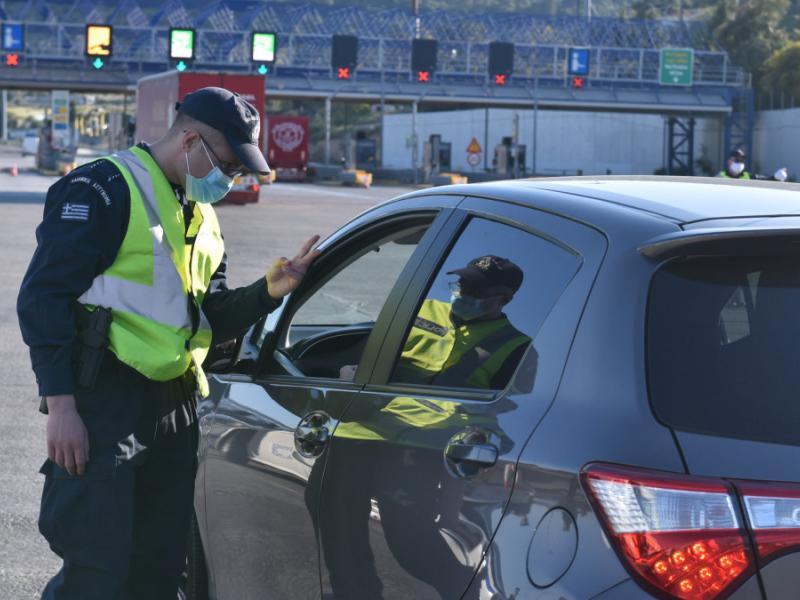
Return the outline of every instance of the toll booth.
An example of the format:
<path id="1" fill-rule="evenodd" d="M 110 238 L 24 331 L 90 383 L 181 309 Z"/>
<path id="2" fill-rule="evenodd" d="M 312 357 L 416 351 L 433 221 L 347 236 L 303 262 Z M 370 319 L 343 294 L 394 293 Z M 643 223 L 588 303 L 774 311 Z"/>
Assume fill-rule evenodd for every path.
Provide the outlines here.
<path id="1" fill-rule="evenodd" d="M 368 137 L 366 131 L 358 131 L 356 134 L 355 149 L 355 164 L 357 169 L 373 170 L 377 168 L 378 164 L 377 153 L 377 141 L 373 138 Z"/>
<path id="2" fill-rule="evenodd" d="M 343 154 L 340 160 L 342 168 L 348 169 L 352 168 L 370 170 L 376 169 L 378 165 L 378 145 L 376 139 L 370 136 L 370 131 L 359 130 L 355 132 L 355 138 L 351 133 L 346 133 L 343 140 L 342 147 Z"/>
<path id="3" fill-rule="evenodd" d="M 423 169 L 426 180 L 439 173 L 448 171 L 452 168 L 451 164 L 452 158 L 452 143 L 443 141 L 440 134 L 433 134 L 429 136 L 429 140 L 425 143 L 423 155 Z"/>
<path id="4" fill-rule="evenodd" d="M 509 136 L 502 138 L 502 143 L 496 146 L 493 161 L 493 166 L 498 174 L 505 177 L 516 178 L 526 175 L 526 146 L 513 143 L 513 137 Z"/>
<path id="5" fill-rule="evenodd" d="M 64 175 L 70 171 L 75 167 L 75 159 L 77 151 L 77 146 L 73 145 L 61 146 L 53 135 L 51 119 L 46 119 L 39 131 L 39 139 L 35 161 L 35 167 L 41 173 L 51 175 Z"/>

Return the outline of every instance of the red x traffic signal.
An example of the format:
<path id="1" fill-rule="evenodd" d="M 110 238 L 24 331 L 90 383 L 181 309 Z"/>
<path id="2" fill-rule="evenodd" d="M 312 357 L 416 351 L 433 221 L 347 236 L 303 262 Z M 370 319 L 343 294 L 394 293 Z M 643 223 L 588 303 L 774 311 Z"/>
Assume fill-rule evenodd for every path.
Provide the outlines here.
<path id="1" fill-rule="evenodd" d="M 572 78 L 572 87 L 576 89 L 579 89 L 584 87 L 584 79 L 585 78 L 576 76 Z"/>
<path id="2" fill-rule="evenodd" d="M 11 53 L 6 55 L 5 60 L 6 65 L 9 66 L 15 67 L 19 65 L 19 55 L 15 53 Z"/>
<path id="3" fill-rule="evenodd" d="M 504 86 L 506 83 L 506 75 L 504 74 L 496 74 L 495 77 L 495 84 L 499 86 Z"/>
<path id="4" fill-rule="evenodd" d="M 430 75 L 429 71 L 418 71 L 418 81 L 421 82 L 429 82 L 429 79 Z"/>
<path id="5" fill-rule="evenodd" d="M 349 79 L 350 75 L 349 68 L 345 67 L 339 67 L 338 70 L 338 78 L 341 79 Z"/>

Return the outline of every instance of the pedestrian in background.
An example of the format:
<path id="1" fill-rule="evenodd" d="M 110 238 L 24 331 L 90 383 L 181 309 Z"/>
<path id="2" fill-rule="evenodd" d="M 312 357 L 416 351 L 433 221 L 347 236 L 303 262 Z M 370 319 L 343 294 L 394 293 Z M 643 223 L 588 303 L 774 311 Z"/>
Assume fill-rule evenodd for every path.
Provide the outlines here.
<path id="1" fill-rule="evenodd" d="M 735 149 L 730 154 L 726 162 L 725 169 L 718 174 L 718 177 L 722 177 L 738 179 L 751 179 L 750 175 L 746 170 L 746 153 L 741 149 Z"/>

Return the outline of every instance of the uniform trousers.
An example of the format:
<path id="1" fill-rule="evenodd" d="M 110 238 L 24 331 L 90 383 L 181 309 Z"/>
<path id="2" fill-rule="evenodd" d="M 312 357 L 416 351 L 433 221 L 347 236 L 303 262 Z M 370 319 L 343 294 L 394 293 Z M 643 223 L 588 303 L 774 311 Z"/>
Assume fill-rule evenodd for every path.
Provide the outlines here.
<path id="1" fill-rule="evenodd" d="M 194 482 L 197 465 L 198 431 L 194 376 L 190 373 L 168 382 L 156 382 L 145 377 L 121 362 L 108 351 L 93 391 L 76 391 L 76 407 L 89 433 L 90 457 L 84 476 L 72 476 L 48 459 L 39 471 L 45 476 L 38 527 L 53 551 L 63 559 L 63 566 L 47 585 L 42 596 L 44 600 L 175 600 L 184 569 L 188 535 L 193 509 Z"/>

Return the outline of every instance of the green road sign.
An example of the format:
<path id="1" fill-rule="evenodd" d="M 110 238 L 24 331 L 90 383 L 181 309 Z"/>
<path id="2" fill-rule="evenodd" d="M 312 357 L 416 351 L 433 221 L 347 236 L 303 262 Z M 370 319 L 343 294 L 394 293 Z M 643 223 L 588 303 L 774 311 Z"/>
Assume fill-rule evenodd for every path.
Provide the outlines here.
<path id="1" fill-rule="evenodd" d="M 659 81 L 661 85 L 677 85 L 690 86 L 693 82 L 693 49 L 684 49 L 662 48 L 660 52 L 660 58 Z"/>
<path id="2" fill-rule="evenodd" d="M 252 32 L 251 58 L 254 62 L 261 63 L 270 63 L 275 62 L 276 34 L 268 32 Z"/>
<path id="3" fill-rule="evenodd" d="M 169 55 L 170 59 L 179 60 L 192 60 L 196 57 L 194 55 L 195 49 L 195 31 L 192 29 L 186 29 L 172 28 L 169 32 Z"/>

